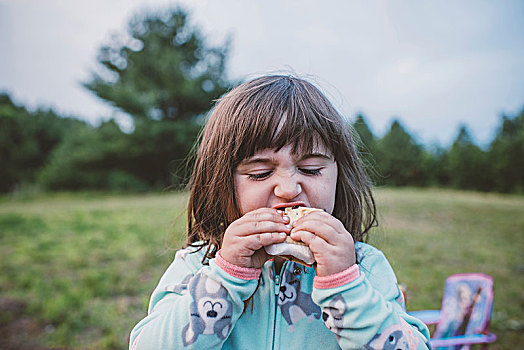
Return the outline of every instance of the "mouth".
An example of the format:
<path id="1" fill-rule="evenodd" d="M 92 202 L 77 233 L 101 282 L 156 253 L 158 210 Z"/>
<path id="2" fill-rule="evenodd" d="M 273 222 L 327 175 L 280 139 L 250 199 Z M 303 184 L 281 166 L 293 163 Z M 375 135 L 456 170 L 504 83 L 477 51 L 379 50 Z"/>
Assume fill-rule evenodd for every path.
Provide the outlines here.
<path id="1" fill-rule="evenodd" d="M 282 210 L 288 207 L 297 208 L 302 206 L 306 206 L 305 202 L 297 201 L 296 202 L 284 203 L 273 206 L 273 209 Z"/>

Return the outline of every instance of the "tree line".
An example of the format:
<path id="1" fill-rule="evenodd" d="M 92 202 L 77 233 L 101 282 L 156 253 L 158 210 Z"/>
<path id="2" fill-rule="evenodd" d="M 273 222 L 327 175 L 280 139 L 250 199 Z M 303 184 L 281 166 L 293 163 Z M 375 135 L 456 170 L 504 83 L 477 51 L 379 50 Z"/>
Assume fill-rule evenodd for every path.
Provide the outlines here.
<path id="1" fill-rule="evenodd" d="M 386 134 L 380 138 L 374 136 L 367 124 L 363 115 L 358 115 L 352 125 L 361 139 L 361 153 L 365 163 L 369 165 L 370 174 L 375 183 L 379 185 L 402 186 L 437 186 L 470 190 L 524 193 L 524 108 L 517 116 L 502 116 L 495 136 L 487 149 L 483 149 L 474 143 L 467 127 L 461 126 L 453 143 L 447 148 L 439 146 L 429 148 L 416 142 L 414 137 L 408 133 L 399 120 L 394 120 Z"/>
<path id="2" fill-rule="evenodd" d="M 153 120 L 138 122 L 133 132 L 125 133 L 112 119 L 95 127 L 72 117 L 61 116 L 51 110 L 30 111 L 23 106 L 16 105 L 7 94 L 0 94 L 0 192 L 6 193 L 27 185 L 36 184 L 48 190 L 120 190 L 143 191 L 171 187 L 180 188 L 187 182 L 189 162 L 188 158 L 202 124 L 199 119 L 184 121 Z M 430 149 L 416 142 L 416 138 L 409 134 L 399 120 L 393 121 L 389 129 L 381 138 L 372 133 L 364 117 L 361 113 L 350 124 L 359 140 L 361 155 L 375 184 L 391 186 L 438 186 L 472 190 L 522 193 L 524 189 L 524 109 L 517 116 L 502 116 L 496 135 L 486 150 L 474 144 L 466 125 L 460 128 L 454 141 L 448 148 L 436 147 Z"/>
<path id="3" fill-rule="evenodd" d="M 227 78 L 226 67 L 231 41 L 227 37 L 222 44 L 210 45 L 197 26 L 191 23 L 185 9 L 176 8 L 136 15 L 130 22 L 126 33 L 113 36 L 110 42 L 100 48 L 98 56 L 99 67 L 83 85 L 99 98 L 133 118 L 132 132 L 123 132 L 112 119 L 95 127 L 77 118 L 60 115 L 49 109 L 30 110 L 14 103 L 8 93 L 0 93 L 0 193 L 11 192 L 34 184 L 47 190 L 104 190 L 141 191 L 171 187 L 180 188 L 187 182 L 190 163 L 188 159 L 206 114 L 215 100 L 237 83 Z M 437 147 L 430 149 L 417 143 L 398 120 L 394 121 L 386 134 L 379 138 L 371 132 L 363 115 L 358 115 L 350 124 L 356 132 L 362 156 L 375 183 L 379 185 L 404 186 L 441 186 L 484 191 L 524 193 L 524 110 L 515 116 L 503 116 L 496 135 L 487 149 L 480 148 L 473 142 L 467 127 L 463 126 L 459 131 L 456 139 L 449 148 Z"/>

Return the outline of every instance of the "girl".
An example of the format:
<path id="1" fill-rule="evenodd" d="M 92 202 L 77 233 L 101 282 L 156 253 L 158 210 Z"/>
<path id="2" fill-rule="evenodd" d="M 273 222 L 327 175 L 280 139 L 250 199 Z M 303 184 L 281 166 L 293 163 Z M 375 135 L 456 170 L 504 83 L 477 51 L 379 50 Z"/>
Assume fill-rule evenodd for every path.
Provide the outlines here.
<path id="1" fill-rule="evenodd" d="M 188 209 L 188 246 L 177 253 L 152 295 L 147 316 L 134 327 L 130 340 L 130 349 L 321 349 L 408 349 L 425 349 L 429 347 L 429 331 L 423 323 L 407 315 L 394 273 L 383 254 L 375 248 L 362 242 L 375 220 L 375 206 L 370 185 L 345 122 L 324 95 L 309 82 L 291 76 L 264 76 L 242 84 L 223 97 L 215 107 L 203 131 L 193 174 Z M 266 254 L 264 246 L 285 241 L 287 235 L 308 245 L 317 261 L 312 268 Z M 295 205 L 324 209 L 311 212 L 289 226 L 289 219 L 276 209 Z"/>

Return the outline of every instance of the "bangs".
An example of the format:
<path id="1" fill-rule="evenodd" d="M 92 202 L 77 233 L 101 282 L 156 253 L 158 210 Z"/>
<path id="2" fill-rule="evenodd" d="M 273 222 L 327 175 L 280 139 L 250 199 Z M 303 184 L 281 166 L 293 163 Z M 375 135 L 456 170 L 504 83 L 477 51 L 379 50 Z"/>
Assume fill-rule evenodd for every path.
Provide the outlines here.
<path id="1" fill-rule="evenodd" d="M 255 93 L 251 92 L 242 103 L 238 104 L 233 117 L 238 123 L 233 133 L 232 166 L 236 167 L 243 159 L 253 156 L 256 152 L 266 149 L 272 149 L 276 151 L 288 145 L 292 145 L 292 153 L 297 154 L 311 153 L 319 148 L 329 150 L 334 155 L 337 148 L 340 127 L 338 114 L 324 96 L 318 93 L 316 88 L 308 83 L 295 81 L 288 79 L 281 79 L 262 87 L 259 86 Z"/>

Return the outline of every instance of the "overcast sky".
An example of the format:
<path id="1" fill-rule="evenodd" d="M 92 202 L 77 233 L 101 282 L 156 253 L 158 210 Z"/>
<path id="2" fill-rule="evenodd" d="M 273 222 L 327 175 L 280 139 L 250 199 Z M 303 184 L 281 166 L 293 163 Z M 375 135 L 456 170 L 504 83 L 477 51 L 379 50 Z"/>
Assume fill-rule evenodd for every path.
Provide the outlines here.
<path id="1" fill-rule="evenodd" d="M 233 45 L 228 67 L 229 77 L 243 79 L 270 72 L 291 71 L 303 76 L 309 76 L 322 87 L 338 109 L 351 119 L 359 111 L 365 115 L 374 133 L 380 136 L 388 129 L 393 118 L 399 118 L 406 128 L 424 144 L 437 142 L 446 145 L 454 139 L 459 125 L 466 124 L 479 144 L 484 145 L 490 142 L 503 113 L 513 116 L 524 107 L 524 1 L 338 1 L 216 0 L 212 1 L 112 0 L 69 1 L 64 0 L 0 0 L 0 89 L 10 93 L 17 103 L 31 107 L 51 107 L 62 113 L 81 117 L 94 123 L 118 114 L 81 86 L 95 67 L 98 48 L 109 40 L 112 33 L 125 31 L 127 23 L 133 14 L 150 9 L 164 8 L 169 4 L 183 3 L 191 12 L 192 21 L 199 25 L 212 43 L 220 43 L 228 33 L 232 35 Z"/>

